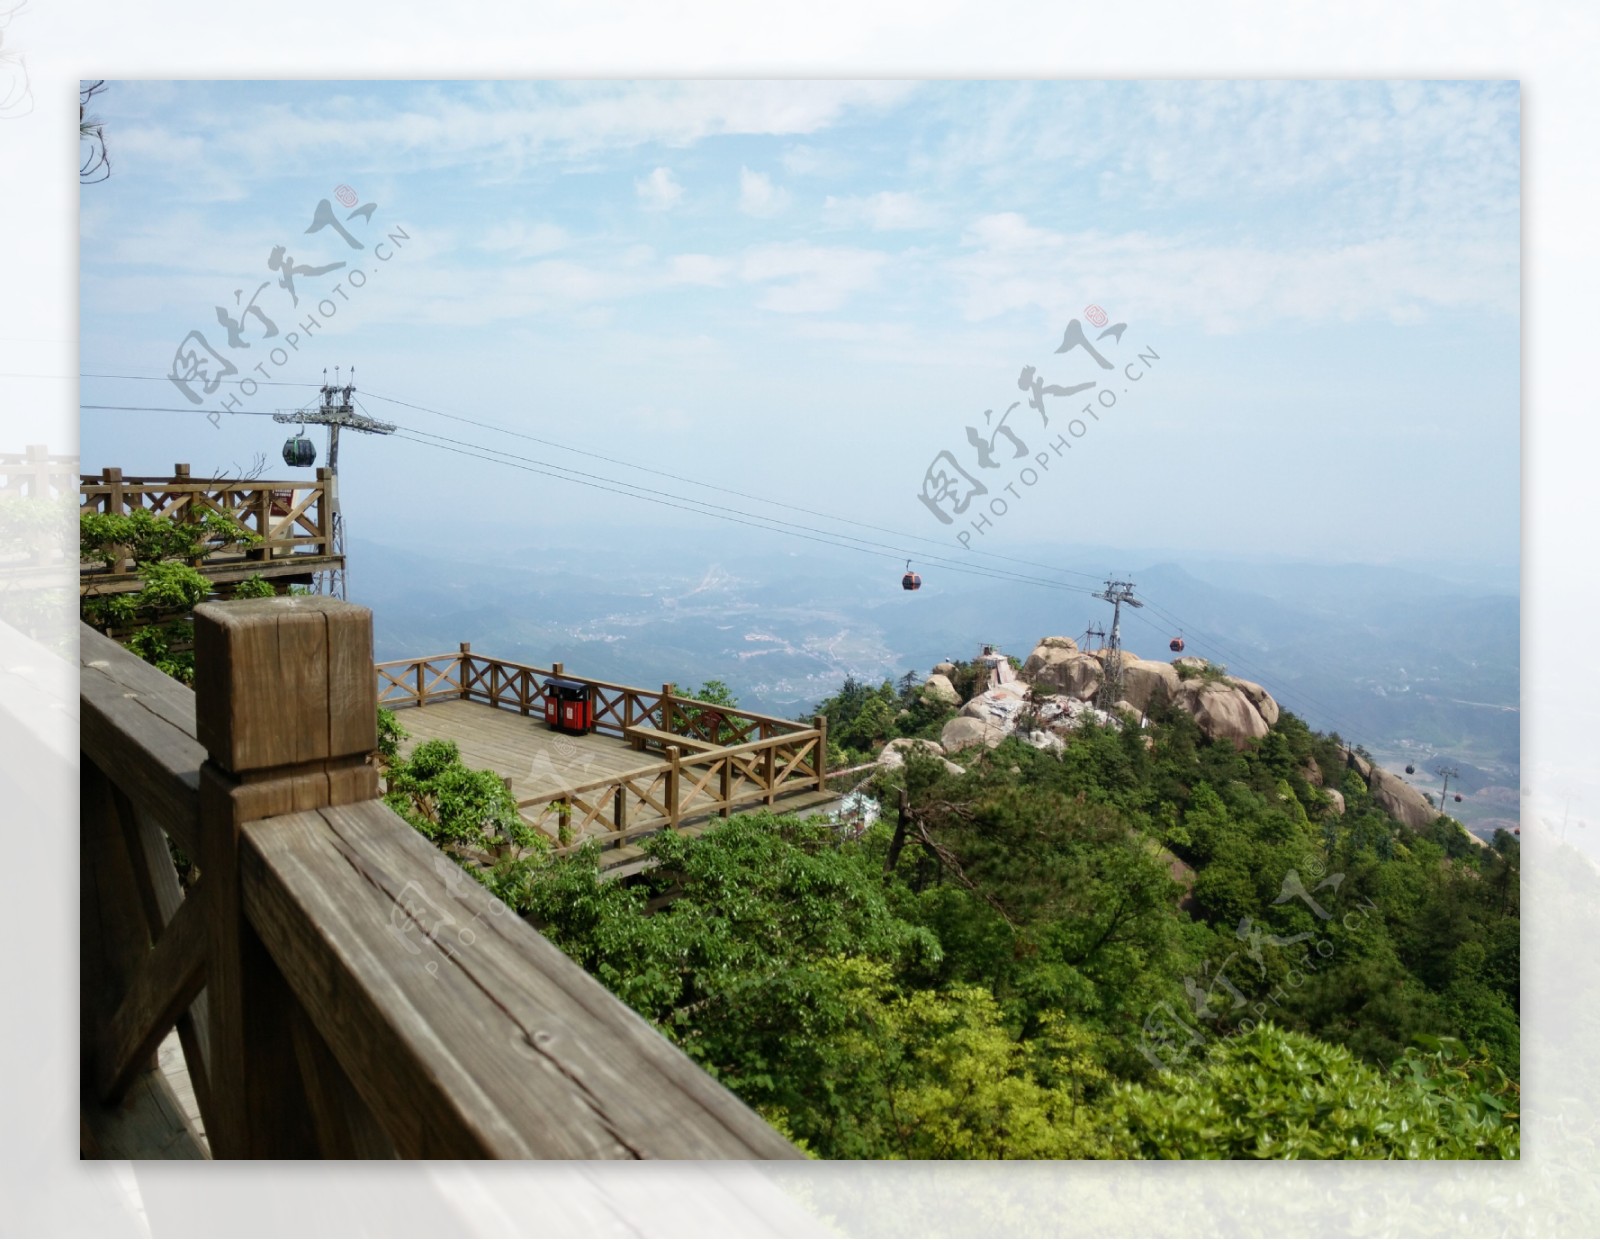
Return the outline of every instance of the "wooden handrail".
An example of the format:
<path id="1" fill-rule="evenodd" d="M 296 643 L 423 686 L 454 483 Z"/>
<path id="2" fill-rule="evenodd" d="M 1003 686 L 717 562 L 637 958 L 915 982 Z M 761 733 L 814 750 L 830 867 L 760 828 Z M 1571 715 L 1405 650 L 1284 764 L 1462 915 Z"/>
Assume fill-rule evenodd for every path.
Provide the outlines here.
<path id="1" fill-rule="evenodd" d="M 560 671 L 484 655 L 468 649 L 441 653 L 423 657 L 389 660 L 375 664 L 375 670 L 389 672 L 409 670 L 421 665 L 453 662 L 457 664 L 456 681 L 435 695 L 438 700 L 466 695 L 492 698 L 487 691 L 478 687 L 466 688 L 464 665 L 475 665 L 487 669 L 492 667 L 537 677 L 558 676 L 586 684 L 593 688 L 621 692 L 635 698 L 659 701 L 665 695 L 660 691 L 580 675 L 563 667 Z M 676 710 L 685 707 L 718 713 L 731 721 L 746 721 L 787 733 L 794 733 L 809 730 L 806 724 L 765 714 L 690 698 L 675 693 L 670 696 Z"/>
<path id="2" fill-rule="evenodd" d="M 204 605 L 196 610 L 196 689 L 192 694 L 87 627 L 83 628 L 83 1076 L 88 1102 L 115 1102 L 169 1028 L 177 1027 L 213 1152 L 220 1157 L 451 1157 L 798 1158 L 792 1145 L 377 800 L 370 612 L 327 598 L 279 598 Z M 199 862 L 196 884 L 180 893 L 165 839 L 170 838 Z"/>
<path id="3" fill-rule="evenodd" d="M 119 469 L 109 467 L 99 474 L 79 474 L 80 506 L 83 511 L 127 514 L 140 509 L 185 522 L 202 510 L 228 515 L 259 536 L 261 541 L 243 553 L 230 546 L 203 557 L 196 566 L 228 566 L 240 560 L 282 560 L 302 556 L 323 557 L 333 553 L 329 503 L 331 477 L 326 469 L 319 469 L 314 480 L 239 480 L 194 478 L 181 464 L 173 477 L 124 476 Z M 131 566 L 124 560 L 109 573 L 85 568 L 83 574 L 102 583 L 124 576 Z M 273 497 L 286 491 L 299 496 L 285 511 L 275 508 Z"/>
<path id="4" fill-rule="evenodd" d="M 194 693 L 85 624 L 80 626 L 80 743 L 83 757 L 103 772 L 116 772 L 118 787 L 136 808 L 151 815 L 186 853 L 197 854 L 199 835 L 199 772 L 206 750 L 195 740 Z"/>

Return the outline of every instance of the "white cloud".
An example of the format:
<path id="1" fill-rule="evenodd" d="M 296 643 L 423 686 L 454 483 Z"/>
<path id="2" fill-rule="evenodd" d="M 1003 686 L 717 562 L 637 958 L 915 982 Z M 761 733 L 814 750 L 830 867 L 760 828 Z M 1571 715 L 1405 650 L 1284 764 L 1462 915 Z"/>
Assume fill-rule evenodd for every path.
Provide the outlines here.
<path id="1" fill-rule="evenodd" d="M 734 264 L 729 259 L 702 254 L 685 254 L 672 257 L 668 268 L 668 280 L 672 283 L 709 286 L 720 286 L 732 272 Z"/>
<path id="2" fill-rule="evenodd" d="M 1168 321 L 1194 322 L 1218 332 L 1279 320 L 1348 321 L 1380 317 L 1400 325 L 1423 321 L 1430 309 L 1480 309 L 1515 316 L 1519 306 L 1518 254 L 1499 245 L 1393 235 L 1360 242 L 1277 247 L 1216 243 L 1142 233 L 1058 232 L 1034 227 L 1016 213 L 1001 213 L 977 219 L 963 237 L 971 252 L 948 261 L 948 273 L 964 290 L 960 305 L 969 319 L 981 320 L 1028 307 L 1040 308 L 1065 322 L 1092 300 L 1123 319 L 1158 316 Z"/>
<path id="3" fill-rule="evenodd" d="M 511 257 L 535 257 L 564 248 L 569 242 L 568 234 L 558 226 L 543 222 L 513 221 L 493 227 L 477 242 L 480 248 L 505 254 Z"/>
<path id="4" fill-rule="evenodd" d="M 635 182 L 635 188 L 642 206 L 650 210 L 669 210 L 680 202 L 684 193 L 682 186 L 676 181 L 670 169 L 657 166 L 648 176 Z"/>
<path id="5" fill-rule="evenodd" d="M 754 172 L 744 166 L 740 169 L 740 210 L 752 216 L 767 217 L 781 213 L 788 205 L 789 195 L 783 188 L 774 186 L 768 175 Z"/>
<path id="6" fill-rule="evenodd" d="M 873 288 L 888 257 L 880 252 L 845 248 L 818 247 L 799 243 L 784 243 L 755 247 L 745 252 L 738 273 L 746 282 L 771 284 L 757 304 L 762 308 L 785 313 L 804 313 L 837 309 L 853 294 Z"/>
<path id="7" fill-rule="evenodd" d="M 877 231 L 924 228 L 936 223 L 936 214 L 916 195 L 903 192 L 881 191 L 872 195 L 843 197 L 829 195 L 824 202 L 824 209 L 832 220 L 846 224 L 863 224 Z"/>
<path id="8" fill-rule="evenodd" d="M 682 148 L 716 135 L 804 135 L 823 131 L 852 113 L 893 109 L 918 89 L 918 83 L 885 81 L 689 81 L 476 83 L 471 94 L 431 84 L 396 89 L 360 83 L 341 84 L 336 95 L 312 90 L 315 98 L 304 103 L 258 103 L 245 115 L 227 98 L 196 84 L 163 104 L 174 120 L 125 124 L 117 133 L 122 150 L 189 169 L 222 163 L 273 172 L 317 154 L 371 151 L 388 160 L 405 157 L 414 169 L 485 162 L 517 167 L 532 158 L 584 158 L 599 151 L 632 149 L 651 142 Z"/>

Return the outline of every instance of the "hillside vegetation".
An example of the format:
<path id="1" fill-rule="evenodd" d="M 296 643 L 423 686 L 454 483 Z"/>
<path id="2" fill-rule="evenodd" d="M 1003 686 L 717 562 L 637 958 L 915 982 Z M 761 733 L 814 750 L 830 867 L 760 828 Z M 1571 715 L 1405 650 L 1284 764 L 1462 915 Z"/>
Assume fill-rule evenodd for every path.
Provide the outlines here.
<path id="1" fill-rule="evenodd" d="M 659 865 L 630 883 L 600 881 L 592 851 L 554 860 L 540 853 L 469 864 L 483 881 L 626 1002 L 813 1155 L 826 1158 L 1199 1157 L 1517 1158 L 1519 1147 L 1519 852 L 1511 835 L 1479 847 L 1448 817 L 1408 827 L 1380 807 L 1347 747 L 1278 711 L 1263 737 L 1210 739 L 1190 712 L 1156 701 L 1144 721 L 1084 714 L 1051 743 L 1008 736 L 947 758 L 919 745 L 902 746 L 867 785 L 888 811 L 866 831 L 760 813 L 735 817 L 694 839 L 663 834 L 648 845 Z M 940 736 L 957 712 L 907 678 L 872 689 L 852 682 L 823 704 L 839 761 L 868 756 L 898 736 Z"/>

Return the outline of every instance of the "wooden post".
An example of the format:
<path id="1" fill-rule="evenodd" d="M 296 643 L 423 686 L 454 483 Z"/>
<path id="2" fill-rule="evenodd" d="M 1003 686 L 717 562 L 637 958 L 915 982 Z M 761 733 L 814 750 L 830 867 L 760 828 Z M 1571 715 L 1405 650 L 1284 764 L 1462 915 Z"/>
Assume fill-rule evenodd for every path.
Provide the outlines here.
<path id="1" fill-rule="evenodd" d="M 25 449 L 27 467 L 23 473 L 21 484 L 16 488 L 18 493 L 37 498 L 50 498 L 50 476 L 47 461 L 48 450 L 45 444 L 28 444 Z"/>
<path id="2" fill-rule="evenodd" d="M 458 675 L 460 690 L 459 696 L 464 699 L 470 695 L 468 687 L 471 661 L 471 647 L 470 642 L 461 642 L 459 646 Z"/>
<path id="3" fill-rule="evenodd" d="M 619 783 L 614 796 L 614 809 L 613 813 L 614 827 L 617 831 L 625 831 L 627 824 L 627 788 L 625 783 Z"/>
<path id="4" fill-rule="evenodd" d="M 261 544 L 249 550 L 249 559 L 266 561 L 272 559 L 272 533 L 271 492 L 269 488 L 262 488 L 254 494 L 257 530 L 261 537 Z"/>
<path id="5" fill-rule="evenodd" d="M 776 784 L 777 770 L 776 745 L 769 745 L 764 749 L 762 763 L 763 779 L 766 789 L 766 804 L 770 807 L 774 804 L 776 797 Z"/>
<path id="6" fill-rule="evenodd" d="M 720 816 L 725 818 L 731 815 L 732 788 L 734 767 L 732 759 L 725 755 L 721 760 L 719 795 L 721 803 Z"/>
<path id="7" fill-rule="evenodd" d="M 122 470 L 118 467 L 105 467 L 101 474 L 108 489 L 105 510 L 109 514 L 121 515 L 124 509 L 125 497 L 122 476 Z M 119 546 L 111 571 L 117 573 L 128 571 L 129 563 L 126 546 Z"/>
<path id="8" fill-rule="evenodd" d="M 333 535 L 332 470 L 327 467 L 317 467 L 317 485 L 320 491 L 317 503 L 317 516 L 318 554 L 324 556 L 333 555 Z"/>
<path id="9" fill-rule="evenodd" d="M 424 684 L 425 684 L 424 662 L 419 660 L 415 668 L 415 681 L 414 694 L 418 708 L 422 708 L 425 704 Z"/>
<path id="10" fill-rule="evenodd" d="M 674 685 L 669 682 L 663 684 L 661 694 L 661 731 L 672 732 L 675 712 L 673 699 Z"/>
<path id="11" fill-rule="evenodd" d="M 816 715 L 814 719 L 814 726 L 818 731 L 815 767 L 817 776 L 817 791 L 822 792 L 826 790 L 825 786 L 827 757 L 827 718 L 823 715 Z"/>
<path id="12" fill-rule="evenodd" d="M 677 830 L 680 816 L 678 803 L 680 772 L 680 749 L 674 745 L 669 745 L 664 749 L 670 766 L 667 772 L 666 797 L 670 828 Z"/>
<path id="13" fill-rule="evenodd" d="M 207 988 L 211 1006 L 211 1098 L 216 1119 L 207 1134 L 217 1157 L 306 1157 L 318 1150 L 294 1048 L 291 991 L 245 917 L 240 891 L 241 825 L 285 814 L 376 799 L 377 769 L 367 763 L 377 741 L 370 610 L 324 597 L 286 597 L 201 604 L 195 610 L 195 735 L 209 755 L 200 772 L 202 892 L 209 892 Z"/>
<path id="14" fill-rule="evenodd" d="M 552 662 L 552 674 L 558 678 L 564 676 L 564 663 L 560 662 Z"/>

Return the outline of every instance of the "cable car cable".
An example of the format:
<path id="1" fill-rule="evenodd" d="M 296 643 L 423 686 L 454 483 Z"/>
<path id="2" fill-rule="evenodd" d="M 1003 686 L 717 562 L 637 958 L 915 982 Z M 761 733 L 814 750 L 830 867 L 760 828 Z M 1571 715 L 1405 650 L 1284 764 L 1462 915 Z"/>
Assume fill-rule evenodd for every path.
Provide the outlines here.
<path id="1" fill-rule="evenodd" d="M 410 432 L 410 428 L 398 428 L 396 437 L 460 455 L 503 465 L 520 470 L 713 518 L 840 548 L 887 558 L 900 558 L 899 553 L 888 555 L 878 547 L 862 544 L 864 540 L 846 542 L 826 531 L 821 536 L 803 531 L 809 528 L 788 523 L 772 524 L 770 519 L 754 514 L 733 515 L 739 510 L 726 509 L 711 513 L 704 504 L 674 502 L 655 493 L 627 488 L 629 484 L 606 485 L 617 481 L 593 475 L 576 477 L 508 459 L 502 455 L 473 450 L 480 446 L 457 441 L 431 442 Z M 1025 584 L 1076 592 L 1089 593 L 1069 584 L 992 572 L 979 568 L 952 563 L 947 566 L 949 571 L 1015 584 Z"/>
<path id="2" fill-rule="evenodd" d="M 364 395 L 444 418 L 465 423 L 643 472 L 789 510 L 940 547 L 948 545 L 939 540 L 828 513 L 750 493 L 594 452 L 479 420 L 430 408 L 367 390 Z M 1098 582 L 1101 577 L 1090 573 L 978 550 L 976 554 L 1082 577 Z"/>
<path id="3" fill-rule="evenodd" d="M 904 549 L 858 536 L 818 528 L 666 492 L 670 498 L 711 515 L 727 513 L 768 523 L 768 528 L 788 528 L 860 545 L 860 549 L 876 552 L 890 551 L 897 558 L 904 555 Z M 444 444 L 452 444 L 490 454 L 486 459 L 508 458 L 563 472 L 557 476 L 574 475 L 570 480 L 591 479 L 610 484 L 614 487 L 629 488 L 627 492 L 641 498 L 649 498 L 651 494 L 636 485 L 603 475 L 594 474 L 522 455 L 403 426 L 413 436 L 423 436 Z M 1092 591 L 1071 584 L 985 567 L 980 575 L 996 579 L 1044 586 L 1090 595 Z M 923 556 L 924 559 L 948 568 L 963 568 L 973 572 L 973 566 L 965 566 L 945 557 Z"/>

